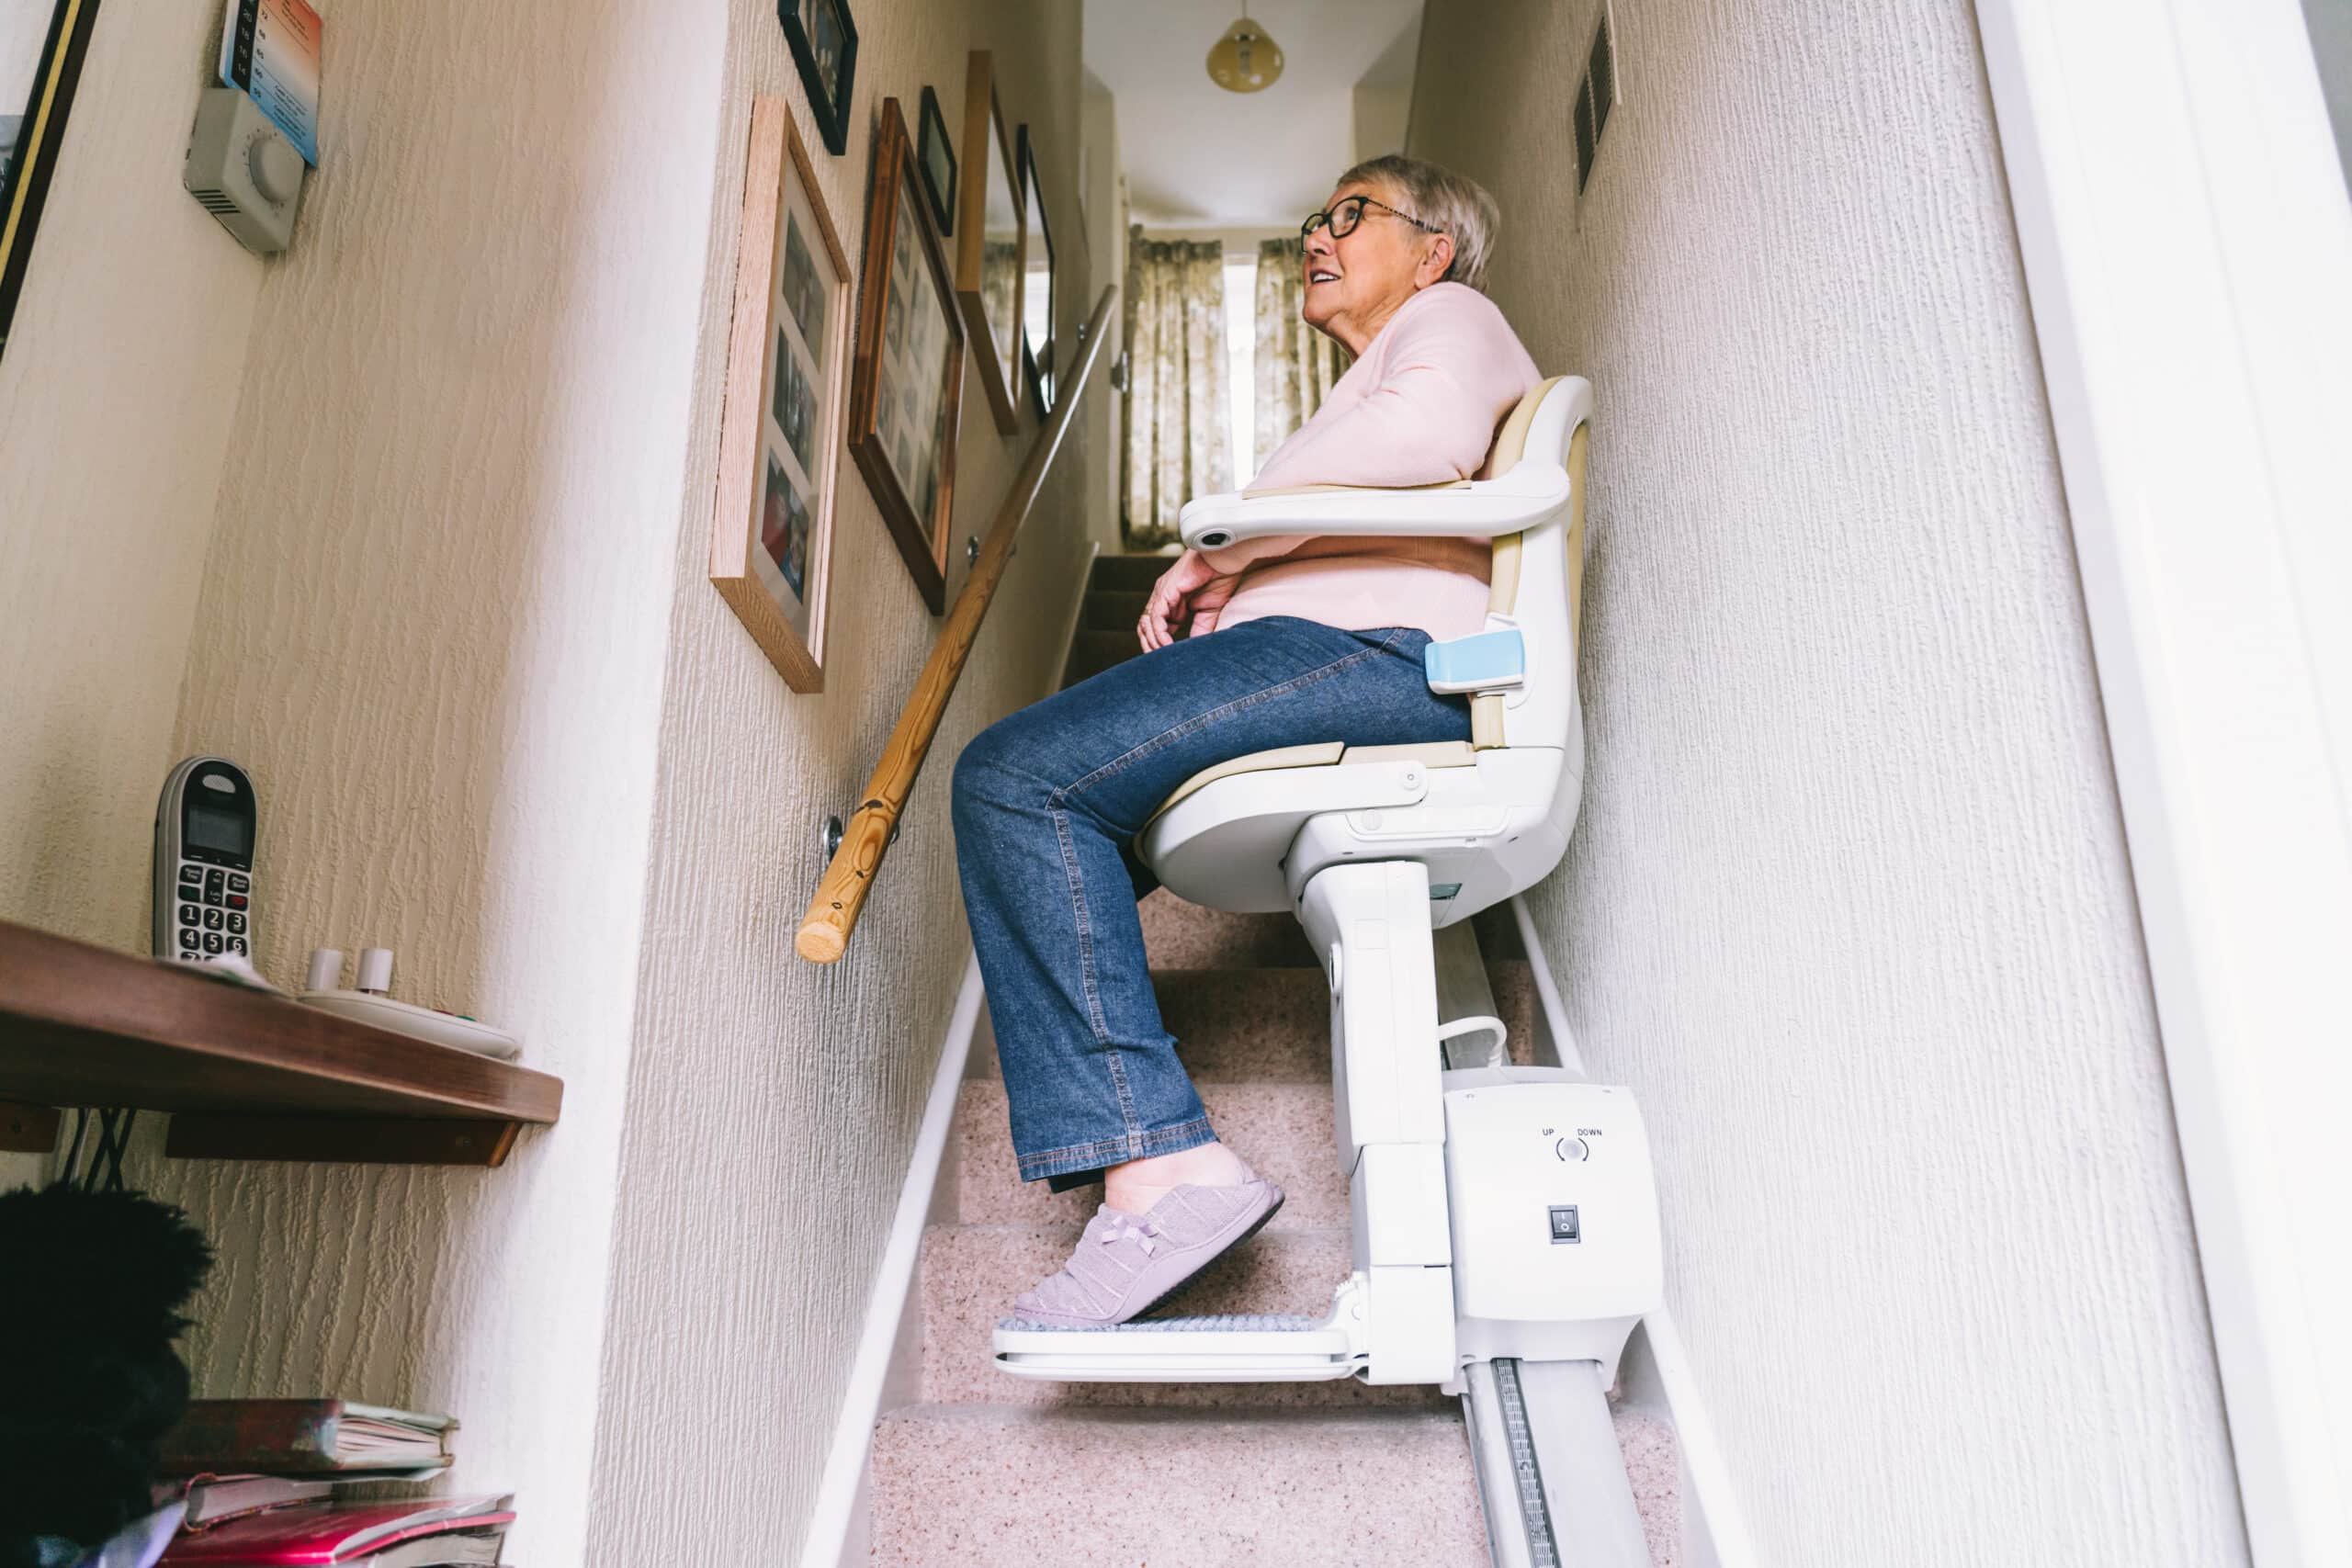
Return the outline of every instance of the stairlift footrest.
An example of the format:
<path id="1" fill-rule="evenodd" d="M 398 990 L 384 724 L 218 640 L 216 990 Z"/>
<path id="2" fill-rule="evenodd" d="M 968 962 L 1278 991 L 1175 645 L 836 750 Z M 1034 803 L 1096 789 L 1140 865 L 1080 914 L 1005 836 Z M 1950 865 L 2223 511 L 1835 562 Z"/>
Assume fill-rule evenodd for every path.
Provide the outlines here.
<path id="1" fill-rule="evenodd" d="M 1327 1382 L 1353 1375 L 1363 1358 L 1350 1333 L 1315 1318 L 1280 1314 L 1213 1316 L 1140 1321 L 1106 1328 L 1075 1329 L 1032 1325 L 1010 1318 L 1000 1323 L 994 1337 L 996 1365 L 1002 1372 L 1033 1380 L 1094 1382 Z"/>
<path id="2" fill-rule="evenodd" d="M 1038 1325 L 1012 1316 L 999 1321 L 993 1338 L 995 1365 L 1004 1373 L 1036 1380 L 1086 1382 L 1324 1382 L 1355 1375 L 1367 1357 L 1365 1289 L 1362 1276 L 1352 1276 L 1337 1287 L 1329 1312 L 1320 1318 L 1294 1314 L 1235 1314 L 1147 1319 L 1100 1328 L 1072 1328 Z"/>

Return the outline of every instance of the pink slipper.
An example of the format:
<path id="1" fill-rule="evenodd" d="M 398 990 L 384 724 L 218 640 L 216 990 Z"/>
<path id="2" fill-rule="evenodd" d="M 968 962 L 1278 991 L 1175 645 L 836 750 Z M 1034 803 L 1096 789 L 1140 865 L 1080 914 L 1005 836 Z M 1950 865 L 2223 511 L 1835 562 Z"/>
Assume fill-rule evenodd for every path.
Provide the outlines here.
<path id="1" fill-rule="evenodd" d="M 1283 1203 L 1283 1190 L 1261 1178 L 1232 1186 L 1178 1185 L 1140 1218 L 1103 1204 L 1088 1223 L 1074 1253 L 1063 1269 L 1015 1300 L 1012 1317 L 1029 1325 L 1070 1328 L 1104 1328 L 1129 1321 L 1157 1304 L 1216 1258 L 1264 1226 Z"/>

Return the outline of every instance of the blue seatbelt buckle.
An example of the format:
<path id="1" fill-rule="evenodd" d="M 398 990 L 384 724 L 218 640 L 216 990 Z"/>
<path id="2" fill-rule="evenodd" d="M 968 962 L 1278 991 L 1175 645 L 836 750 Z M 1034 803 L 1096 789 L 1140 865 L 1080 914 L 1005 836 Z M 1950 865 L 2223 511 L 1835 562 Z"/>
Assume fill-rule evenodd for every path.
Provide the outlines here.
<path id="1" fill-rule="evenodd" d="M 1434 694 L 1454 694 L 1516 688 L 1525 684 L 1525 655 L 1522 633 L 1516 629 L 1503 629 L 1427 645 L 1423 655 L 1428 685 Z"/>

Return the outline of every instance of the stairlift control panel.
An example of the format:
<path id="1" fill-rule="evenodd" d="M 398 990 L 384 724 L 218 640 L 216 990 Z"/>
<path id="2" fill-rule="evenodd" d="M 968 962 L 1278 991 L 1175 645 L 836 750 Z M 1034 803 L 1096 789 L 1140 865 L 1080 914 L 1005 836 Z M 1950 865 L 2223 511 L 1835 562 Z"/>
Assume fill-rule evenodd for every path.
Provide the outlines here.
<path id="1" fill-rule="evenodd" d="M 1446 1169 L 1460 1351 L 1465 1358 L 1506 1356 L 1544 1360 L 1597 1359 L 1612 1368 L 1630 1324 L 1662 1299 L 1663 1274 L 1658 1211 L 1646 1133 L 1630 1091 L 1590 1083 L 1555 1068 L 1507 1066 L 1450 1071 L 1444 1075 Z"/>

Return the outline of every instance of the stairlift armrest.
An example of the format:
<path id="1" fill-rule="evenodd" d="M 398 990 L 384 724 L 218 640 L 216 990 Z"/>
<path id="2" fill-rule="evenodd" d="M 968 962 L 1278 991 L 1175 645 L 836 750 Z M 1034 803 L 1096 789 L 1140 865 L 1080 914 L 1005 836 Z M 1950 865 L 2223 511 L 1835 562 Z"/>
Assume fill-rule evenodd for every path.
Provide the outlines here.
<path id="1" fill-rule="evenodd" d="M 1219 548 L 1247 539 L 1277 535 L 1317 535 L 1487 537 L 1521 532 L 1541 525 L 1568 507 L 1572 481 L 1560 465 L 1530 460 L 1492 479 L 1411 489 L 1319 486 L 1276 491 L 1227 493 L 1197 498 L 1183 508 L 1179 522 L 1184 544 L 1194 548 Z"/>

